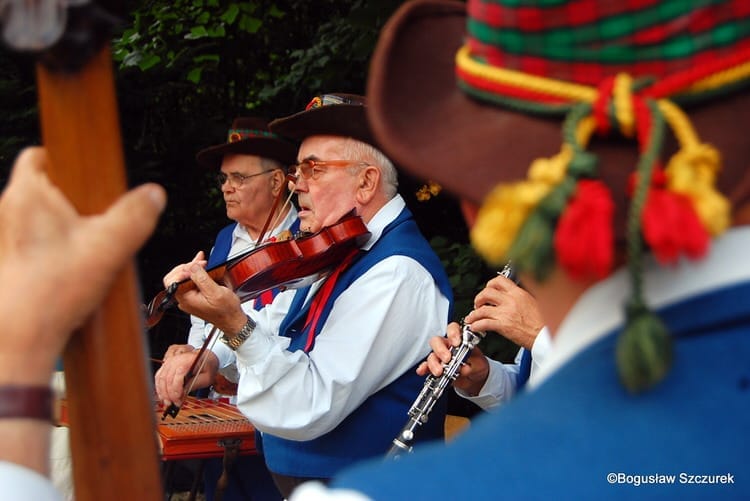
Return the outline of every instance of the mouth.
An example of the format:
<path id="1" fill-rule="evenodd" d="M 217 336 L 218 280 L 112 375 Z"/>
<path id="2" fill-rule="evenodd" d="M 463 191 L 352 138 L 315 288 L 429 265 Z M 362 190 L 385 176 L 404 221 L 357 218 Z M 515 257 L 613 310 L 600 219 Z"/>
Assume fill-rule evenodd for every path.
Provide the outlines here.
<path id="1" fill-rule="evenodd" d="M 306 202 L 298 199 L 298 203 L 299 211 L 297 212 L 311 212 L 312 209 L 311 206 L 306 204 Z"/>

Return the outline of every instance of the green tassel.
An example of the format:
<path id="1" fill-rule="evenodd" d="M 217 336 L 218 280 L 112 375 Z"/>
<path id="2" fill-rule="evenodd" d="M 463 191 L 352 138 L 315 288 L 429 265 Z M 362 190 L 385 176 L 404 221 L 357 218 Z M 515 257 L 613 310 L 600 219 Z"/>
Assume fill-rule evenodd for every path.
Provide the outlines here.
<path id="1" fill-rule="evenodd" d="M 574 155 L 568 167 L 567 175 L 577 180 L 583 177 L 593 178 L 596 177 L 598 170 L 598 156 L 586 151 L 577 151 Z"/>
<path id="2" fill-rule="evenodd" d="M 628 267 L 633 292 L 626 308 L 626 325 L 618 340 L 616 351 L 616 362 L 621 382 L 627 390 L 633 393 L 639 393 L 652 387 L 664 379 L 672 365 L 672 340 L 667 328 L 657 316 L 648 309 L 643 298 L 643 246 L 641 230 L 641 219 L 653 171 L 663 145 L 664 121 L 654 100 L 648 100 L 647 105 L 651 111 L 652 124 L 645 150 L 639 159 L 637 167 L 638 180 L 632 199 L 627 223 Z"/>
<path id="3" fill-rule="evenodd" d="M 518 271 L 533 272 L 537 280 L 543 280 L 550 272 L 554 263 L 553 247 L 554 221 L 550 221 L 542 212 L 537 210 L 529 216 L 519 232 L 509 251 L 509 260 L 513 262 Z"/>
<path id="4" fill-rule="evenodd" d="M 619 337 L 616 348 L 616 361 L 621 383 L 632 393 L 639 393 L 652 387 L 664 379 L 672 364 L 672 340 L 666 327 L 658 317 L 641 303 L 636 305 L 632 303 L 627 307 L 627 316 L 626 327 Z"/>
<path id="5" fill-rule="evenodd" d="M 508 259 L 513 262 L 517 270 L 522 271 L 533 272 L 538 281 L 546 278 L 552 269 L 555 261 L 553 242 L 556 223 L 576 185 L 576 179 L 567 177 L 542 199 L 537 207 L 529 216 L 521 228 L 508 253 Z"/>

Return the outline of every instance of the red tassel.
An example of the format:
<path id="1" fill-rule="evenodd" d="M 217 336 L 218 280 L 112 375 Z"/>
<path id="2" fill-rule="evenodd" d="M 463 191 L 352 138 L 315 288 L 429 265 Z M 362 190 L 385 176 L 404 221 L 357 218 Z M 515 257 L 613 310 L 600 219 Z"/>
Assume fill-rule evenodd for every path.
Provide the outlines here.
<path id="1" fill-rule="evenodd" d="M 575 278 L 605 278 L 609 273 L 613 264 L 613 235 L 612 222 L 614 207 L 610 194 L 604 183 L 597 180 L 582 180 L 577 183 L 576 191 L 569 201 L 565 210 L 559 219 L 554 238 L 554 244 L 558 262 Z"/>
<path id="2" fill-rule="evenodd" d="M 664 189 L 665 179 L 663 170 L 655 170 L 644 208 L 642 218 L 642 228 L 644 239 L 651 249 L 657 261 L 663 264 L 673 263 L 683 254 L 694 259 L 702 257 L 706 253 L 709 243 L 709 235 L 702 225 L 688 197 Z"/>
<path id="3" fill-rule="evenodd" d="M 598 97 L 594 102 L 592 107 L 593 115 L 597 124 L 597 132 L 602 136 L 607 136 L 611 129 L 610 119 L 608 112 L 608 108 L 611 102 L 612 92 L 614 85 L 615 76 L 610 76 L 603 80 L 598 89 Z"/>

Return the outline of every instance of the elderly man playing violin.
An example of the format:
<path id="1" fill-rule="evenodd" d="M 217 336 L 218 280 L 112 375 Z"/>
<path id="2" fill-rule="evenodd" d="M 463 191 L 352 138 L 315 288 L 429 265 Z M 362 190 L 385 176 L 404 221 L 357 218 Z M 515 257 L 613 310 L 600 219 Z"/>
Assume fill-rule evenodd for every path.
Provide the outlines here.
<path id="1" fill-rule="evenodd" d="M 267 121 L 258 117 L 237 117 L 228 132 L 226 143 L 208 147 L 200 151 L 196 156 L 198 163 L 207 168 L 217 170 L 217 182 L 224 199 L 227 217 L 233 221 L 218 233 L 207 261 L 207 267 L 211 268 L 256 246 L 261 238 L 274 240 L 286 232 L 293 232 L 299 229 L 296 209 L 284 196 L 287 192 L 285 169 L 295 159 L 297 148 L 295 144 L 269 131 Z M 210 329 L 201 318 L 193 316 L 187 345 L 170 345 L 165 354 L 165 358 L 201 347 Z M 272 300 L 275 291 L 269 290 L 255 299 L 253 306 L 258 309 Z M 204 259 L 201 251 L 195 259 Z"/>
<path id="2" fill-rule="evenodd" d="M 195 160 L 204 167 L 217 171 L 217 182 L 224 199 L 227 217 L 233 221 L 217 234 L 206 265 L 210 269 L 255 247 L 263 241 L 273 241 L 299 229 L 296 209 L 289 201 L 285 168 L 295 160 L 298 145 L 268 131 L 268 121 L 259 117 L 237 117 L 233 121 L 225 143 L 208 147 L 198 152 Z M 265 468 L 262 458 L 250 456 L 238 458 L 236 466 L 243 469 L 245 475 L 231 475 L 222 496 L 225 501 L 248 499 L 252 494 L 268 500 L 279 496 Z M 186 344 L 173 344 L 166 349 L 164 359 L 201 348 L 214 326 L 193 314 Z M 234 364 L 229 364 L 211 383 L 210 397 L 233 399 L 237 380 L 237 372 Z M 209 501 L 214 499 L 214 489 L 223 470 L 222 459 L 214 459 L 204 463 L 205 495 Z M 264 292 L 253 300 L 253 308 L 258 309 L 272 301 L 279 289 L 273 289 Z M 201 260 L 205 257 L 202 250 L 194 259 Z"/>
<path id="3" fill-rule="evenodd" d="M 297 164 L 292 168 L 302 230 L 314 233 L 335 224 L 353 210 L 367 226 L 370 238 L 311 285 L 281 292 L 271 304 L 257 312 L 242 303 L 235 291 L 212 280 L 200 259 L 175 267 L 164 279 L 165 286 L 189 278 L 197 286 L 176 292 L 179 308 L 216 325 L 222 332 L 222 343 L 215 344 L 196 379 L 196 385 L 206 384 L 218 369 L 236 360 L 240 376 L 236 404 L 261 433 L 265 461 L 283 495 L 288 496 L 300 482 L 311 479 L 328 480 L 342 468 L 364 458 L 382 456 L 401 427 L 413 398 L 423 386 L 423 380 L 414 370 L 429 352 L 429 338 L 443 333 L 450 314 L 452 293 L 441 263 L 419 231 L 403 199 L 397 193 L 397 174 L 392 162 L 375 147 L 366 118 L 364 98 L 355 95 L 329 94 L 314 98 L 304 111 L 270 122 L 272 132 L 301 140 Z M 162 401 L 178 403 L 184 398 L 184 379 L 197 354 L 185 353 L 169 358 L 155 375 L 156 389 Z M 442 439 L 445 408 L 441 404 L 421 431 L 420 440 Z"/>

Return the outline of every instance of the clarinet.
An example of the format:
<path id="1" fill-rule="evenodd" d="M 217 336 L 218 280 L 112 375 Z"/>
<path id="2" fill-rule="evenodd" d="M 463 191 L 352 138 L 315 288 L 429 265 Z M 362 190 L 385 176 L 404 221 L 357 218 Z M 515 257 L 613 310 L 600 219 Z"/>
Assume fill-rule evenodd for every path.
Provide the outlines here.
<path id="1" fill-rule="evenodd" d="M 393 441 L 391 447 L 386 456 L 387 459 L 397 460 L 405 453 L 411 453 L 416 429 L 428 421 L 428 417 L 434 406 L 450 383 L 457 379 L 461 367 L 473 349 L 485 336 L 485 332 L 474 332 L 462 321 L 462 341 L 460 345 L 451 348 L 451 360 L 444 367 L 441 377 L 436 377 L 431 374 L 427 376 L 423 387 L 417 398 L 408 411 L 409 419 L 401 431 Z M 497 274 L 510 278 L 518 283 L 509 263 Z"/>

